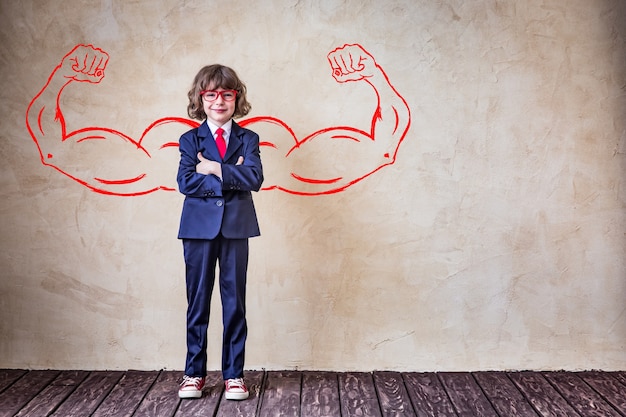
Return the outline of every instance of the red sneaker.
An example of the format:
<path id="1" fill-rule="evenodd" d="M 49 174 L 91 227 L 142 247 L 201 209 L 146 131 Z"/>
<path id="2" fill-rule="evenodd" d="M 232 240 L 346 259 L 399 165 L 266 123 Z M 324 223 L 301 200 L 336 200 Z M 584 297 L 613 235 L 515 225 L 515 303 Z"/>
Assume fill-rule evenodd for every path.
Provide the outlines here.
<path id="1" fill-rule="evenodd" d="M 200 398 L 202 395 L 202 391 L 204 387 L 205 383 L 205 377 L 190 377 L 185 375 L 181 384 L 179 388 L 178 394 L 180 399 L 193 398 Z"/>
<path id="2" fill-rule="evenodd" d="M 229 379 L 225 381 L 225 398 L 228 400 L 244 400 L 249 397 L 249 393 L 244 381 L 243 378 L 237 378 L 233 379 Z"/>

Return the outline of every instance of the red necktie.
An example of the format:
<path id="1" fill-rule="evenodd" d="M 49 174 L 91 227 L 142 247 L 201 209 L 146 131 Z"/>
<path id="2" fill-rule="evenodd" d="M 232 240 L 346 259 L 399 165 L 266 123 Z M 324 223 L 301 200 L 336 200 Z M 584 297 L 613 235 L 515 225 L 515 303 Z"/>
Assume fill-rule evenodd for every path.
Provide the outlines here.
<path id="1" fill-rule="evenodd" d="M 226 144 L 225 140 L 223 136 L 224 131 L 221 127 L 216 130 L 216 144 L 221 157 L 224 158 L 224 156 L 226 152 Z"/>

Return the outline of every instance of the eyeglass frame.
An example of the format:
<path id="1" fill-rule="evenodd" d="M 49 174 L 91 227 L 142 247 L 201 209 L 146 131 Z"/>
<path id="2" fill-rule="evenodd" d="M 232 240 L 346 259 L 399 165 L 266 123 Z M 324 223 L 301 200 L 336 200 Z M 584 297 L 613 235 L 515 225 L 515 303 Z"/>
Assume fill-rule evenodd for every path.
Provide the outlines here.
<path id="1" fill-rule="evenodd" d="M 236 100 L 237 96 L 237 90 L 224 90 L 220 91 L 214 90 L 201 90 L 200 95 L 201 99 L 206 101 L 211 102 L 215 101 L 221 96 L 224 101 L 231 102 Z M 209 92 L 214 93 L 216 93 L 217 96 L 212 100 L 205 99 L 204 95 Z M 233 93 L 233 99 L 229 100 L 224 97 L 223 93 Z"/>

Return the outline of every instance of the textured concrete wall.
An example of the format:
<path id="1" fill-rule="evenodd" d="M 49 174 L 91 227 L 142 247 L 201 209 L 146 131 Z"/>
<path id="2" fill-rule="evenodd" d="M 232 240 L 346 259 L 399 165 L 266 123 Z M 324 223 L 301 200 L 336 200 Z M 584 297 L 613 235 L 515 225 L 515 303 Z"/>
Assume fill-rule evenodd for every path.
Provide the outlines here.
<path id="1" fill-rule="evenodd" d="M 248 290 L 249 328 L 246 368 L 339 370 L 626 369 L 625 161 L 626 145 L 626 4 L 618 0 L 337 1 L 43 1 L 0 2 L 0 107 L 1 115 L 0 367 L 111 369 L 183 369 L 185 349 L 185 301 L 182 247 L 176 236 L 182 196 L 174 189 L 178 157 L 176 147 L 159 148 L 186 131 L 186 91 L 200 66 L 217 62 L 234 67 L 247 84 L 253 109 L 245 121 L 276 147 L 263 148 L 267 189 L 255 195 L 263 236 L 252 240 Z M 87 75 L 67 61 L 78 44 L 109 60 Z M 347 58 L 346 43 L 364 64 L 347 83 L 327 56 Z M 210 368 L 219 369 L 220 312 L 216 293 L 211 324 Z M 147 126 L 169 117 L 144 134 Z M 129 184 L 138 172 L 148 174 Z"/>

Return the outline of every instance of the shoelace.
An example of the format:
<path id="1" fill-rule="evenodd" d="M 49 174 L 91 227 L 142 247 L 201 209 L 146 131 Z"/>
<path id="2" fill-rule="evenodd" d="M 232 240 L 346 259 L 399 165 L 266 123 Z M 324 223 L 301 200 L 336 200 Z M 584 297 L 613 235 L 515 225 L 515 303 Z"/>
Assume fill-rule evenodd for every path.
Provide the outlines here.
<path id="1" fill-rule="evenodd" d="M 197 388 L 201 383 L 201 378 L 199 377 L 192 377 L 185 375 L 183 377 L 183 382 L 182 380 L 181 386 L 189 385 L 193 385 Z"/>
<path id="2" fill-rule="evenodd" d="M 229 389 L 236 388 L 243 389 L 244 387 L 244 382 L 242 378 L 237 378 L 233 379 L 229 379 L 228 382 L 228 387 Z"/>

